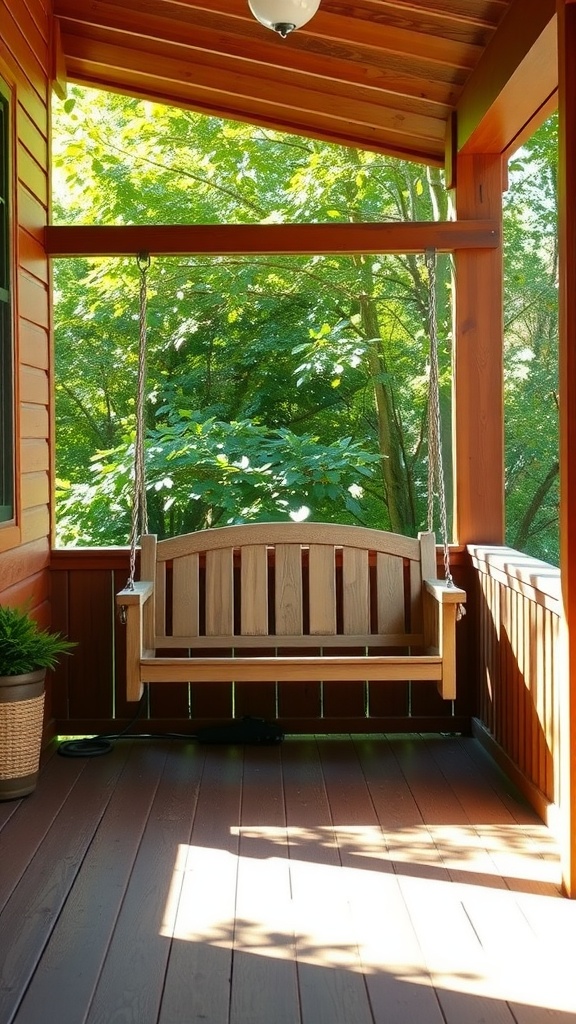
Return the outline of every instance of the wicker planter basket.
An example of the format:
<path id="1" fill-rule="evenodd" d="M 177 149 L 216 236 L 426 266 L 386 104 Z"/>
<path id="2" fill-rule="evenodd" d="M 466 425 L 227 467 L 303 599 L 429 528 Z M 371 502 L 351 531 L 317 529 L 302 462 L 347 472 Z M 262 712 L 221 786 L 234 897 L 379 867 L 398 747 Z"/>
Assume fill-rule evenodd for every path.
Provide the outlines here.
<path id="1" fill-rule="evenodd" d="M 27 674 L 15 676 L 0 676 L 0 800 L 17 799 L 30 793 L 36 788 L 41 748 L 45 691 L 45 668 Z"/>

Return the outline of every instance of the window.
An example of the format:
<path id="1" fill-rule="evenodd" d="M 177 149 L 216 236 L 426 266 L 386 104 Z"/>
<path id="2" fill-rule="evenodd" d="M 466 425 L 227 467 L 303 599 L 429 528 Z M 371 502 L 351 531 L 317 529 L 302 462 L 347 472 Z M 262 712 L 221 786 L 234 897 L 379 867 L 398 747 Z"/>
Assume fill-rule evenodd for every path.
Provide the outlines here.
<path id="1" fill-rule="evenodd" d="M 14 519 L 14 438 L 13 415 L 14 410 L 12 328 L 10 285 L 10 110 L 7 92 L 0 81 L 0 524 Z"/>

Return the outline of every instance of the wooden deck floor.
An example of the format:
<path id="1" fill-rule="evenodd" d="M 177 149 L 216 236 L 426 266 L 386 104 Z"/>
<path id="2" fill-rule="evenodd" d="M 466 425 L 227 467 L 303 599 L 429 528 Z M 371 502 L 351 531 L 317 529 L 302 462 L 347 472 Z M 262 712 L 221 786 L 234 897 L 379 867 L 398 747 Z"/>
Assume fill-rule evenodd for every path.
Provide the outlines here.
<path id="1" fill-rule="evenodd" d="M 122 740 L 108 756 L 89 759 L 49 758 L 36 793 L 23 801 L 0 804 L 0 1021 L 4 1024 L 462 1024 L 544 1024 L 549 1021 L 576 1022 L 576 904 L 559 896 L 559 861 L 551 834 L 506 784 L 472 738 L 363 738 L 289 739 L 276 748 L 224 748 L 170 742 Z"/>

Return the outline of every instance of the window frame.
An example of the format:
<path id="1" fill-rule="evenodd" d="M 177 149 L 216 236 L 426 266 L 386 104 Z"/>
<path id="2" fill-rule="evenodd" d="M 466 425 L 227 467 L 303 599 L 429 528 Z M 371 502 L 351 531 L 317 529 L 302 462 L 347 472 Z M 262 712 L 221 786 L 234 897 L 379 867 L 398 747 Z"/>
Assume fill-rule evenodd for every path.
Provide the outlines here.
<path id="1" fill-rule="evenodd" d="M 12 171 L 13 147 L 13 94 L 6 81 L 0 77 L 0 533 L 2 542 L 8 541 L 17 523 L 16 425 L 15 333 L 14 328 L 14 250 L 12 233 L 13 229 L 13 175 Z"/>

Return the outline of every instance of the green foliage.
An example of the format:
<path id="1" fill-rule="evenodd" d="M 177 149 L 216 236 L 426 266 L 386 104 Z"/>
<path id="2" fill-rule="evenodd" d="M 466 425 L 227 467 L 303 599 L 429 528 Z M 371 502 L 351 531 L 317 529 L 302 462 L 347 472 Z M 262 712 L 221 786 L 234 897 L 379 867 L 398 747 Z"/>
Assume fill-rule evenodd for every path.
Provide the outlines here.
<path id="1" fill-rule="evenodd" d="M 510 545 L 554 564 L 559 563 L 558 480 L 559 473 L 558 378 L 558 260 L 556 229 L 557 205 L 557 118 L 553 117 L 536 133 L 511 164 L 511 185 L 505 201 L 505 341 L 506 491 L 507 539 Z"/>
<path id="2" fill-rule="evenodd" d="M 54 668 L 61 654 L 69 653 L 75 644 L 63 638 L 60 634 L 41 629 L 25 610 L 0 605 L 0 676 L 14 676 L 27 673 L 44 668 Z"/>
<path id="3" fill-rule="evenodd" d="M 336 503 L 346 516 L 345 521 L 355 521 L 364 483 L 371 479 L 378 456 L 365 451 L 348 437 L 323 445 L 310 435 L 297 435 L 284 428 L 269 430 L 248 421 L 227 423 L 211 419 L 204 421 L 195 413 L 169 411 L 169 421 L 159 429 L 150 431 L 146 457 L 150 529 L 162 537 L 207 527 L 247 521 L 329 517 L 330 504 Z M 98 483 L 91 488 L 81 483 L 60 494 L 61 521 L 60 529 L 66 543 L 81 543 L 92 538 L 103 544 L 116 543 L 119 525 L 129 535 L 133 448 L 129 442 L 97 458 L 92 468 Z M 77 534 L 79 523 L 84 533 Z"/>

